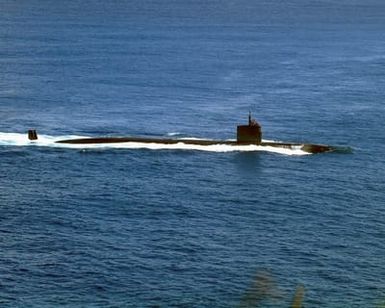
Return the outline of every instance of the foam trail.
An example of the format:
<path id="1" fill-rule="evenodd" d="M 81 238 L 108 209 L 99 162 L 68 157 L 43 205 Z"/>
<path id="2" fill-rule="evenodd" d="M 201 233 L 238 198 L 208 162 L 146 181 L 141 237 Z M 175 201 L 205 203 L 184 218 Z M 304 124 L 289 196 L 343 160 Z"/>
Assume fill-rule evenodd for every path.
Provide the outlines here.
<path id="1" fill-rule="evenodd" d="M 223 144 L 207 145 L 194 145 L 181 142 L 174 144 L 145 143 L 139 142 L 110 143 L 106 144 L 72 144 L 56 143 L 56 141 L 63 140 L 81 138 L 88 138 L 85 136 L 70 135 L 60 136 L 39 135 L 39 140 L 29 141 L 27 134 L 13 133 L 6 133 L 0 132 L 0 146 L 30 146 L 51 147 L 60 148 L 83 149 L 141 149 L 162 150 L 166 149 L 177 150 L 194 150 L 212 152 L 254 152 L 261 151 L 286 155 L 306 155 L 311 154 L 301 150 L 300 147 L 292 149 L 282 148 L 269 146 L 247 145 L 227 145 Z"/>
<path id="2" fill-rule="evenodd" d="M 37 140 L 32 141 L 28 139 L 28 134 L 12 133 L 4 133 L 0 132 L 0 145 L 5 146 L 5 145 L 14 146 L 39 146 L 58 147 L 62 147 L 60 144 L 54 142 L 61 140 L 66 139 L 85 138 L 82 136 L 73 135 L 59 136 L 39 135 Z"/>
<path id="3" fill-rule="evenodd" d="M 179 136 L 184 134 L 177 132 L 171 132 L 166 134 L 168 135 L 166 136 Z"/>

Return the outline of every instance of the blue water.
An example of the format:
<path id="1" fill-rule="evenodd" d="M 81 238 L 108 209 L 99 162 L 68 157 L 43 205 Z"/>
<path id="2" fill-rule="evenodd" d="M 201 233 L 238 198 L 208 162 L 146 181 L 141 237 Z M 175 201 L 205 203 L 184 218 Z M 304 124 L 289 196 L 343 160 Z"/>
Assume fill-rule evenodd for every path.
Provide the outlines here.
<path id="1" fill-rule="evenodd" d="M 214 1 L 79 1 L 12 1 L 0 0 L 0 303 L 2 307 L 152 307 L 234 307 L 244 302 L 257 274 L 273 281 L 265 295 L 260 295 L 263 306 L 288 307 L 298 285 L 305 286 L 304 306 L 309 307 L 376 307 L 385 301 L 385 158 L 385 107 L 385 3 L 381 0 L 310 1 Z M 290 155 L 259 151 L 202 151 L 195 149 L 62 148 L 10 141 L 6 136 L 23 136 L 30 127 L 51 138 L 74 134 L 83 136 L 122 135 L 176 136 L 226 139 L 235 138 L 235 125 L 246 122 L 249 109 L 263 126 L 264 138 L 272 140 L 320 143 L 352 148 L 350 152 L 313 155 Z"/>

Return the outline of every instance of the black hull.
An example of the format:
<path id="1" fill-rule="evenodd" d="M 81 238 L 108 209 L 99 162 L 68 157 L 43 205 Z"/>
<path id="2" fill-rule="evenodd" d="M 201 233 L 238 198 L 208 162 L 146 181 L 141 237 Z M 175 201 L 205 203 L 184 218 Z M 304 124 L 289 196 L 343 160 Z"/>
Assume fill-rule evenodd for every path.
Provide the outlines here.
<path id="1" fill-rule="evenodd" d="M 220 140 L 211 140 L 179 139 L 156 138 L 128 137 L 102 137 L 98 138 L 86 138 L 63 140 L 57 141 L 57 143 L 70 144 L 100 144 L 123 143 L 131 142 L 144 143 L 169 144 L 173 144 L 182 143 L 192 145 L 201 145 L 205 146 L 214 145 L 228 145 L 235 146 L 250 145 L 269 146 L 278 148 L 295 149 L 301 150 L 305 152 L 314 154 L 317 153 L 330 152 L 334 150 L 332 147 L 326 145 L 312 144 L 291 143 L 269 142 L 254 143 L 252 142 L 243 142 Z"/>

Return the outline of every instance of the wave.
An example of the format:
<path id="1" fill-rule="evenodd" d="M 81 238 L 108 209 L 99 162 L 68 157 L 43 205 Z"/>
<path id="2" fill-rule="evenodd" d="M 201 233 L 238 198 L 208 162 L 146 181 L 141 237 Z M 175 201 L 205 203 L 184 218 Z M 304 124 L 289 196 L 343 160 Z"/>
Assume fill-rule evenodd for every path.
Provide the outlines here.
<path id="1" fill-rule="evenodd" d="M 101 144 L 72 144 L 56 143 L 57 141 L 71 139 L 84 138 L 88 138 L 89 136 L 70 135 L 54 136 L 39 134 L 39 140 L 29 141 L 27 134 L 0 132 L 0 146 L 28 146 L 51 147 L 58 148 L 81 149 L 139 149 L 162 150 L 191 150 L 211 152 L 257 152 L 261 151 L 286 155 L 309 155 L 310 153 L 303 151 L 299 147 L 291 149 L 285 148 L 279 148 L 270 146 L 248 145 L 228 145 L 224 144 L 204 145 L 196 145 L 183 143 L 183 138 L 179 142 L 175 144 L 148 143 L 140 142 L 128 142 Z M 200 140 L 197 138 L 187 138 L 190 139 L 195 139 Z"/>
<path id="2" fill-rule="evenodd" d="M 177 132 L 171 132 L 166 134 L 168 135 L 166 136 L 180 136 L 184 134 Z"/>

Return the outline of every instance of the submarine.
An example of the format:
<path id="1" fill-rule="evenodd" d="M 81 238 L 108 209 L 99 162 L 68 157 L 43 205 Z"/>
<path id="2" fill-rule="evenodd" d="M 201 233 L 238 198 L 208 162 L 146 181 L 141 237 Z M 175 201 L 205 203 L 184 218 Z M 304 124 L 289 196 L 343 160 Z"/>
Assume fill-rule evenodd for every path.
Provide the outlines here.
<path id="1" fill-rule="evenodd" d="M 308 153 L 314 154 L 335 151 L 334 147 L 328 145 L 318 144 L 283 142 L 262 141 L 262 132 L 261 125 L 256 120 L 251 117 L 251 113 L 249 113 L 248 121 L 248 125 L 237 125 L 237 136 L 236 140 L 230 140 L 192 139 L 170 138 L 125 137 L 93 137 L 59 140 L 54 143 L 63 144 L 100 144 L 123 143 L 127 143 L 131 142 L 142 143 L 171 144 L 176 144 L 181 143 L 191 145 L 201 145 L 205 146 L 214 145 L 223 145 L 238 146 L 253 145 L 297 150 L 301 150 Z M 28 131 L 28 139 L 32 141 L 39 139 L 36 130 L 32 129 Z"/>

